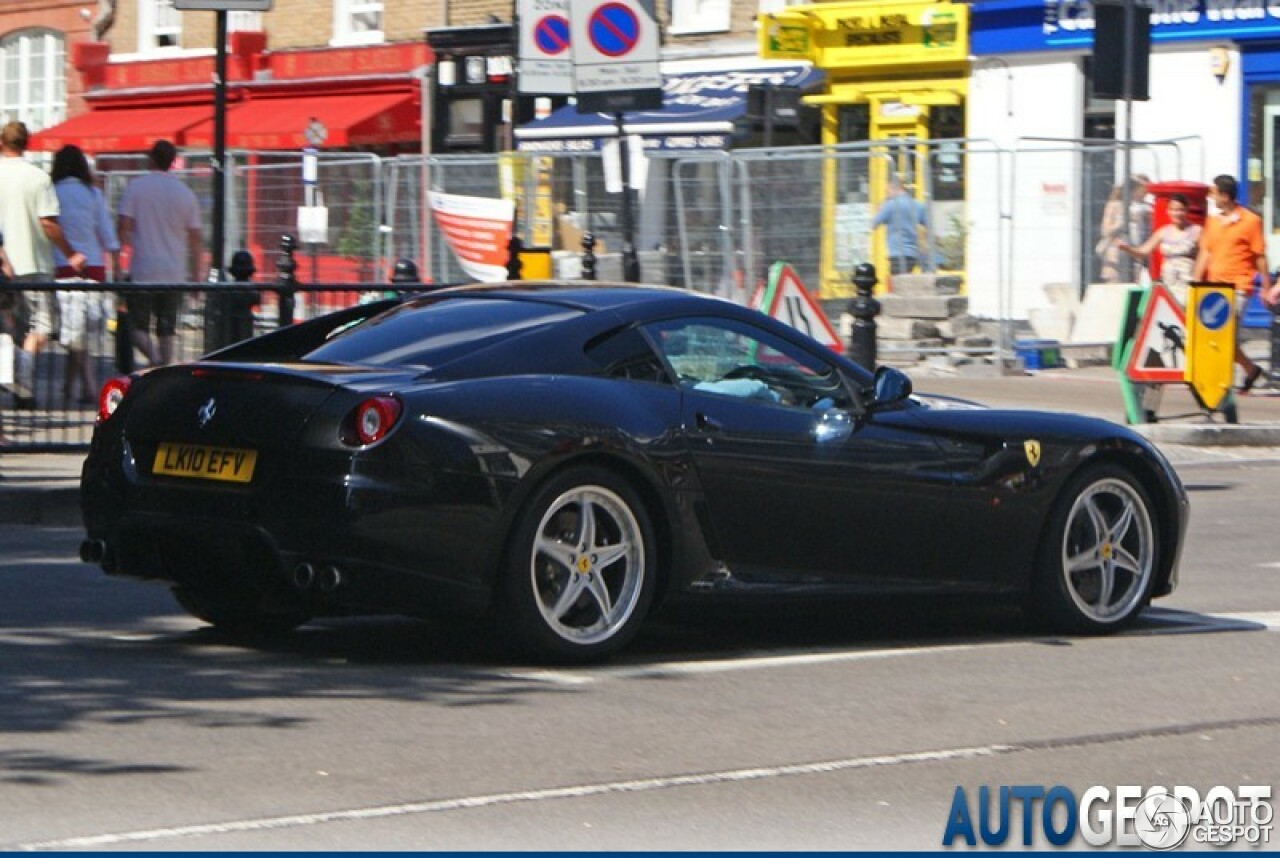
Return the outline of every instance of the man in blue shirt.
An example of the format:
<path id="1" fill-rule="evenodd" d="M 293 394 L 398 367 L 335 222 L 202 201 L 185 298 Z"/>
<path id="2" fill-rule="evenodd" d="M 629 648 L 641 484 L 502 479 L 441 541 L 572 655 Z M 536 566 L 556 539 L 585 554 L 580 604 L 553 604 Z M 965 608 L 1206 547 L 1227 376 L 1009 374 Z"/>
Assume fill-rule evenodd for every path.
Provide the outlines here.
<path id="1" fill-rule="evenodd" d="M 923 204 L 907 193 L 900 180 L 895 174 L 888 179 L 888 196 L 881 206 L 873 221 L 873 228 L 887 226 L 886 238 L 891 274 L 907 273 L 915 269 L 920 255 L 919 228 L 927 225 L 927 213 Z"/>

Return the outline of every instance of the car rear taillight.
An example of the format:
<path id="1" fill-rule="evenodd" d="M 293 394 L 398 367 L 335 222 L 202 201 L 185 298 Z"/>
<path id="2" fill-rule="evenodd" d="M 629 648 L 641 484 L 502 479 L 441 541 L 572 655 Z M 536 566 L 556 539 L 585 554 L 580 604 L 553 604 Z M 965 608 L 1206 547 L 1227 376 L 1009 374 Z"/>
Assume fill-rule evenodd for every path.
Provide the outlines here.
<path id="1" fill-rule="evenodd" d="M 101 423 L 109 419 L 116 410 L 128 391 L 132 382 L 129 376 L 110 378 L 101 389 L 98 400 L 97 422 Z"/>
<path id="2" fill-rule="evenodd" d="M 373 444 L 386 436 L 401 415 L 402 406 L 399 400 L 392 396 L 383 395 L 370 398 L 364 401 L 354 410 L 353 417 L 354 439 L 344 432 L 343 441 L 349 444 L 353 442 L 363 445 Z"/>

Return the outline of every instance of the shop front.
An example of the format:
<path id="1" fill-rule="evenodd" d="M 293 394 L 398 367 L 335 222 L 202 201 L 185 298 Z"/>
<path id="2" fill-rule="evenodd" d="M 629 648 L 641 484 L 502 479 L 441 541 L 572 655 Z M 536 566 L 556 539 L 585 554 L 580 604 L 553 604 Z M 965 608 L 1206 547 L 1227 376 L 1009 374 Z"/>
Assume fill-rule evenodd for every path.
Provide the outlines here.
<path id="1" fill-rule="evenodd" d="M 226 144 L 230 155 L 228 225 L 232 249 L 243 246 L 253 252 L 261 272 L 270 274 L 281 235 L 298 232 L 298 207 L 319 202 L 327 209 L 329 241 L 306 246 L 309 262 L 301 272 L 321 281 L 371 279 L 370 260 L 376 258 L 380 218 L 379 158 L 421 151 L 423 70 L 432 56 L 423 42 L 268 52 L 264 32 L 235 32 L 230 37 L 227 85 Z M 77 70 L 86 82 L 87 111 L 36 134 L 32 149 L 52 152 L 67 144 L 79 145 L 114 181 L 107 189 L 117 194 L 131 173 L 145 168 L 144 153 L 159 139 L 169 139 L 182 150 L 184 177 L 209 212 L 212 192 L 208 153 L 214 148 L 212 56 L 111 62 L 105 44 L 89 43 L 73 55 Z M 317 197 L 310 202 L 301 175 L 301 149 L 317 148 L 320 166 Z"/>
<path id="2" fill-rule="evenodd" d="M 969 105 L 969 135 L 1026 150 L 1031 139 L 1044 151 L 1056 140 L 1058 155 L 1019 156 L 1016 242 L 1041 249 L 1036 255 L 1018 253 L 1013 266 L 1015 302 L 1028 309 L 1045 300 L 1039 285 L 1067 281 L 1082 286 L 1099 279 L 1098 243 L 1101 215 L 1108 191 L 1122 181 L 1122 159 L 1115 155 L 1125 138 L 1136 141 L 1130 170 L 1160 181 L 1207 181 L 1222 172 L 1239 177 L 1248 200 L 1265 218 L 1271 261 L 1280 261 L 1280 190 L 1275 181 L 1277 119 L 1280 115 L 1280 17 L 1272 6 L 1261 2 L 1231 3 L 1202 0 L 1153 4 L 1148 98 L 1132 104 L 1132 128 L 1126 128 L 1125 102 L 1093 95 L 1094 4 L 1068 0 L 984 0 L 973 5 L 970 32 L 973 69 Z M 971 251 L 970 256 L 985 269 L 970 269 L 971 279 L 994 282 L 993 253 Z M 1048 203 L 1045 188 L 1053 188 L 1061 204 Z M 995 302 L 974 294 L 979 311 Z M 1081 147 L 1103 154 L 1080 157 Z M 1056 242 L 1058 236 L 1071 236 L 1071 244 Z"/>
<path id="3" fill-rule="evenodd" d="M 806 60 L 825 74 L 825 89 L 804 99 L 823 108 L 822 137 L 823 144 L 870 143 L 858 157 L 828 159 L 822 180 L 824 221 L 820 279 L 822 297 L 835 298 L 850 294 L 852 265 L 869 258 L 880 272 L 889 272 L 888 252 L 882 230 L 869 229 L 874 213 L 890 193 L 890 177 L 899 178 L 905 190 L 927 205 L 931 222 L 946 222 L 964 199 L 964 173 L 959 146 L 935 143 L 964 137 L 968 62 L 968 9 L 967 5 L 908 0 L 896 3 L 835 2 L 789 7 L 759 16 L 759 47 L 762 58 Z M 942 261 L 928 250 L 917 263 L 924 270 L 936 269 Z"/>

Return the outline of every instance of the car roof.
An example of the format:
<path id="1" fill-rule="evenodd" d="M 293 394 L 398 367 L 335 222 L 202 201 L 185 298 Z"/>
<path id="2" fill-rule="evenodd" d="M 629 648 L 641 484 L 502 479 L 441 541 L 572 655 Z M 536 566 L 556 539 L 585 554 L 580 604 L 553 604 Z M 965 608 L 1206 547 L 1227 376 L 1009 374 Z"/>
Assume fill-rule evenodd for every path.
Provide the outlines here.
<path id="1" fill-rule="evenodd" d="M 586 312 L 601 310 L 611 310 L 643 304 L 662 304 L 677 308 L 686 304 L 690 310 L 705 305 L 709 301 L 723 301 L 730 304 L 727 300 L 681 288 L 665 286 L 593 281 L 588 285 L 581 281 L 511 281 L 479 284 L 443 289 L 428 293 L 425 298 L 466 297 L 521 300 L 555 304 L 574 308 Z"/>

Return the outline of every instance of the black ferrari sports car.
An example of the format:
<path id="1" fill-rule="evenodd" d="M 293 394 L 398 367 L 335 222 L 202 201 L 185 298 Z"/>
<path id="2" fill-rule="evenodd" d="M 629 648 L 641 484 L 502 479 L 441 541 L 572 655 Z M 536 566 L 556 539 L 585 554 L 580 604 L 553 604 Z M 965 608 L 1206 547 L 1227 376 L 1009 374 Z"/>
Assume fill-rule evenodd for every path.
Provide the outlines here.
<path id="1" fill-rule="evenodd" d="M 237 344 L 190 364 L 161 367 L 107 383 L 83 476 L 84 558 L 111 574 L 166 582 L 184 609 L 211 624 L 237 631 L 280 631 L 329 614 L 471 612 L 495 617 L 494 630 L 529 657 L 565 660 L 596 658 L 624 646 L 659 599 L 722 594 L 973 593 L 1017 597 L 1056 628 L 1084 633 L 1115 630 L 1173 587 L 1188 513 L 1187 496 L 1166 459 L 1144 438 L 1117 424 L 1067 414 L 992 410 L 957 401 L 914 396 L 907 376 L 887 367 L 872 374 L 781 323 L 730 302 L 670 288 L 513 283 L 464 287 L 356 307 Z"/>

